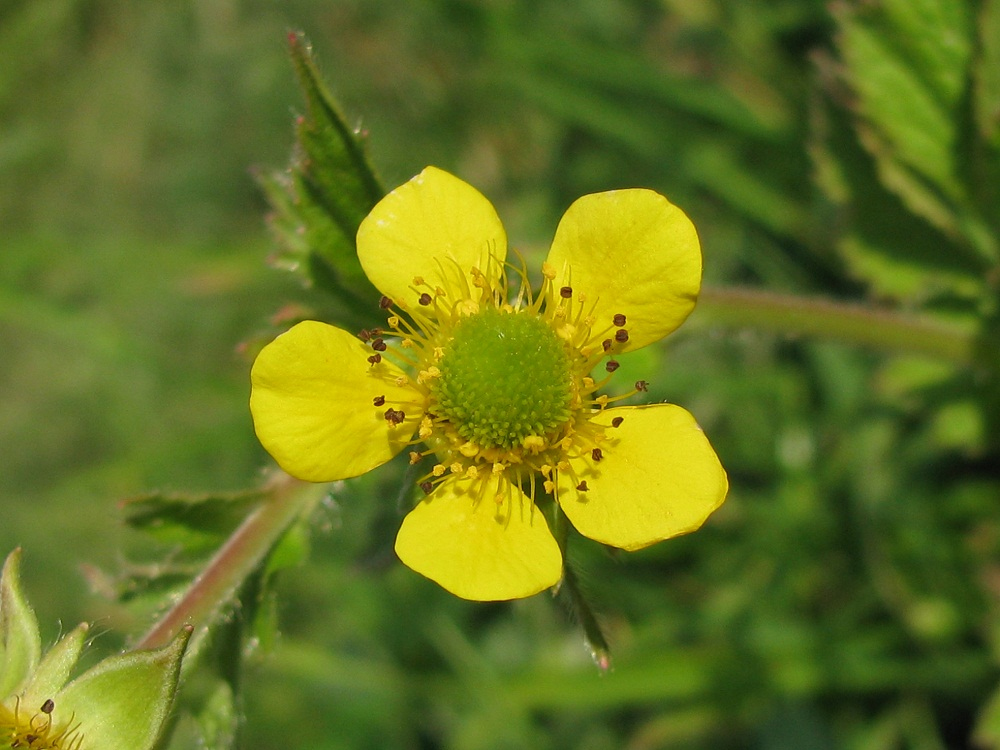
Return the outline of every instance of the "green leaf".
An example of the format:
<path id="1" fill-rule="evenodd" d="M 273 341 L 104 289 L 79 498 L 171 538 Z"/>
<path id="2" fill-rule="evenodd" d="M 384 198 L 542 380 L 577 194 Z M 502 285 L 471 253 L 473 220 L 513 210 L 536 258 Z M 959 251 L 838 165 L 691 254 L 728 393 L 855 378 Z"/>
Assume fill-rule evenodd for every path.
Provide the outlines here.
<path id="1" fill-rule="evenodd" d="M 914 179 L 914 173 L 898 163 L 874 158 L 854 136 L 873 132 L 864 126 L 853 128 L 849 113 L 833 108 L 823 108 L 816 111 L 814 119 L 819 125 L 809 150 L 815 164 L 817 181 L 827 196 L 843 213 L 842 232 L 829 238 L 854 275 L 867 281 L 880 296 L 919 302 L 943 294 L 952 294 L 967 299 L 978 295 L 982 288 L 982 267 L 979 255 L 957 233 L 949 235 L 919 210 L 915 216 L 912 204 L 904 202 L 897 191 L 886 189 L 884 165 L 901 179 Z M 945 211 L 950 221 L 953 217 L 943 203 L 928 204 Z"/>
<path id="2" fill-rule="evenodd" d="M 286 171 L 262 176 L 260 182 L 273 209 L 269 222 L 283 252 L 280 263 L 305 275 L 310 282 L 344 301 L 362 318 L 372 312 L 379 294 L 365 276 L 356 255 L 356 235 L 358 226 L 374 205 L 385 193 L 366 155 L 362 133 L 349 126 L 334 99 L 322 82 L 308 43 L 300 34 L 289 34 L 291 60 L 306 102 L 306 114 L 296 119 L 296 145 L 290 166 Z"/>
<path id="3" fill-rule="evenodd" d="M 267 491 L 257 489 L 231 493 L 212 493 L 200 495 L 165 493 L 153 493 L 126 499 L 122 504 L 125 514 L 125 522 L 134 529 L 145 531 L 164 544 L 182 548 L 189 556 L 214 550 L 246 516 L 252 508 L 267 500 Z"/>
<path id="4" fill-rule="evenodd" d="M 956 105 L 962 97 L 967 81 L 966 69 L 972 49 L 968 4 L 964 1 L 946 0 L 881 0 L 879 6 L 885 21 L 884 26 L 925 83 L 938 100 L 949 107 Z"/>
<path id="5" fill-rule="evenodd" d="M 895 159 L 915 170 L 951 198 L 959 197 L 962 191 L 955 175 L 954 149 L 957 137 L 954 107 L 956 98 L 952 78 L 964 79 L 967 53 L 947 55 L 946 33 L 961 34 L 957 29 L 929 28 L 921 15 L 894 4 L 894 13 L 864 17 L 841 10 L 837 15 L 840 27 L 840 48 L 847 67 L 847 77 L 859 98 L 858 108 L 887 145 L 886 153 L 875 155 L 880 159 Z M 915 55 L 922 64 L 918 66 L 893 42 L 897 38 L 908 38 L 908 27 L 920 27 L 939 43 L 925 40 L 918 45 Z M 946 70 L 936 72 L 930 80 L 922 76 L 920 68 L 928 66 L 933 59 L 946 66 Z M 969 45 L 966 40 L 955 45 L 961 49 Z"/>
<path id="6" fill-rule="evenodd" d="M 6 559 L 0 579 L 0 699 L 9 695 L 35 670 L 40 658 L 41 646 L 37 620 L 21 589 L 20 578 L 21 549 L 15 549 Z"/>
<path id="7" fill-rule="evenodd" d="M 983 139 L 995 149 L 1000 149 L 1000 0 L 984 0 L 978 21 L 979 39 L 979 56 L 974 70 L 975 90 L 975 114 L 978 127 Z"/>

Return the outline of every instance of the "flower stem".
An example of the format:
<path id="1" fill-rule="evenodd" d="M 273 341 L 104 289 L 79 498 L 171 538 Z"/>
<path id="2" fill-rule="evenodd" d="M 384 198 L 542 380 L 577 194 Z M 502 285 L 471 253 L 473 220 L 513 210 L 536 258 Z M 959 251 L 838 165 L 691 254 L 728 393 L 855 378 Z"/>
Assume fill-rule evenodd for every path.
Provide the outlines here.
<path id="1" fill-rule="evenodd" d="M 944 322 L 926 315 L 918 315 L 823 299 L 781 294 L 745 288 L 707 288 L 702 289 L 696 313 L 711 322 L 729 326 L 761 329 L 781 333 L 839 340 L 847 343 L 889 351 L 921 354 L 959 364 L 969 364 L 974 360 L 975 334 L 969 327 Z"/>
<path id="2" fill-rule="evenodd" d="M 160 647 L 171 641 L 178 631 L 186 625 L 194 625 L 196 639 L 204 635 L 223 607 L 227 605 L 244 581 L 257 570 L 275 544 L 297 519 L 309 512 L 321 498 L 326 490 L 324 485 L 309 485 L 281 473 L 268 487 L 270 498 L 249 515 L 222 546 L 177 602 L 162 616 L 136 645 L 135 649 L 151 649 Z"/>

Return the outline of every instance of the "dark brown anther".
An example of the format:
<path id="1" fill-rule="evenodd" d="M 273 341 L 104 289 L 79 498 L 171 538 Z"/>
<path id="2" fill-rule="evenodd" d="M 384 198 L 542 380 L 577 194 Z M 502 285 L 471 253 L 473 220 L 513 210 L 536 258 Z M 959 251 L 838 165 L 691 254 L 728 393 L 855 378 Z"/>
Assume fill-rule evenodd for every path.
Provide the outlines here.
<path id="1" fill-rule="evenodd" d="M 55 707 L 54 701 L 50 698 L 44 701 L 40 709 L 41 712 L 47 714 L 51 714 Z"/>
<path id="2" fill-rule="evenodd" d="M 611 350 L 613 343 L 611 339 L 606 339 L 602 341 L 602 345 L 603 351 L 607 352 Z"/>
<path id="3" fill-rule="evenodd" d="M 598 462 L 602 460 L 603 456 L 602 449 L 595 447 L 591 452 L 591 457 L 594 462 Z"/>
<path id="4" fill-rule="evenodd" d="M 613 324 L 617 327 L 623 327 L 626 323 L 626 316 L 620 313 L 614 315 L 613 320 Z"/>
<path id="5" fill-rule="evenodd" d="M 605 368 L 608 373 L 613 373 L 619 368 L 620 364 L 618 361 L 612 360 L 607 360 L 609 361 L 605 364 Z"/>
<path id="6" fill-rule="evenodd" d="M 379 337 L 384 333 L 384 329 L 381 327 L 373 327 L 370 332 L 373 337 Z"/>
<path id="7" fill-rule="evenodd" d="M 561 297 L 565 299 L 571 299 L 573 292 L 572 287 L 568 286 L 562 286 L 559 291 Z"/>
<path id="8" fill-rule="evenodd" d="M 373 398 L 373 406 L 379 407 L 385 404 L 386 399 L 384 395 L 380 395 Z"/>
<path id="9" fill-rule="evenodd" d="M 382 358 L 380 354 L 376 353 L 376 354 L 369 356 L 367 359 L 368 362 L 373 365 L 377 364 L 381 362 Z"/>
<path id="10" fill-rule="evenodd" d="M 431 304 L 432 300 L 431 295 L 425 292 L 420 295 L 419 300 L 419 304 L 423 306 L 427 306 Z"/>
<path id="11" fill-rule="evenodd" d="M 576 486 L 576 490 L 581 492 L 585 492 L 589 490 L 589 488 L 586 481 L 582 481 Z"/>
<path id="12" fill-rule="evenodd" d="M 378 352 L 383 352 L 387 350 L 387 346 L 383 339 L 377 338 L 371 342 L 372 349 Z"/>
<path id="13" fill-rule="evenodd" d="M 618 427 L 624 422 L 624 418 L 620 416 L 612 418 L 611 425 L 614 429 Z"/>
<path id="14" fill-rule="evenodd" d="M 401 410 L 397 410 L 390 408 L 384 413 L 384 417 L 389 424 L 396 425 L 401 424 L 405 418 L 405 413 Z"/>
<path id="15" fill-rule="evenodd" d="M 626 343 L 629 339 L 628 331 L 623 328 L 616 331 L 615 336 L 615 340 L 619 343 Z"/>
<path id="16" fill-rule="evenodd" d="M 388 297 L 384 295 L 380 297 L 379 303 L 379 307 L 384 310 L 387 310 L 392 307 L 393 301 Z"/>
<path id="17" fill-rule="evenodd" d="M 357 335 L 359 339 L 365 342 L 370 341 L 371 337 L 371 332 L 366 329 L 362 329 Z"/>
<path id="18" fill-rule="evenodd" d="M 642 392 L 646 392 L 648 389 L 648 385 L 647 381 L 640 380 L 635 382 L 635 390 Z"/>
<path id="19" fill-rule="evenodd" d="M 433 484 L 429 481 L 425 481 L 419 484 L 420 489 L 426 494 L 430 494 L 433 489 Z"/>

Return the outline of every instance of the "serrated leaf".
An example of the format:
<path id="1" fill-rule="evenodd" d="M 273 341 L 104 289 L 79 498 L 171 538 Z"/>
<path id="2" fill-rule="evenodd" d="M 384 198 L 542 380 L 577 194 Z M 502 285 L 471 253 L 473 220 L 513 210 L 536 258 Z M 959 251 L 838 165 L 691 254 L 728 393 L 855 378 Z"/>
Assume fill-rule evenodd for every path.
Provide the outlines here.
<path id="1" fill-rule="evenodd" d="M 190 555 L 213 549 L 219 545 L 245 517 L 251 508 L 266 500 L 268 494 L 260 489 L 231 493 L 213 493 L 196 495 L 177 493 L 153 493 L 127 499 L 122 502 L 126 522 L 130 527 L 147 532 L 163 543 L 179 547 Z"/>
<path id="2" fill-rule="evenodd" d="M 1000 149 L 1000 0 L 984 0 L 978 20 L 979 54 L 974 73 L 975 89 L 975 113 L 977 125 L 983 139 L 995 149 Z"/>
<path id="3" fill-rule="evenodd" d="M 972 49 L 969 10 L 966 2 L 953 0 L 881 0 L 879 6 L 885 21 L 884 26 L 920 76 L 938 100 L 950 107 L 956 105 L 963 94 L 967 80 L 967 67 Z"/>
<path id="4" fill-rule="evenodd" d="M 291 60 L 306 102 L 306 114 L 296 119 L 296 146 L 290 166 L 286 171 L 263 176 L 259 180 L 273 209 L 270 222 L 284 254 L 282 263 L 303 275 L 314 285 L 345 301 L 359 315 L 365 318 L 373 309 L 379 294 L 364 274 L 356 255 L 356 235 L 359 224 L 385 192 L 375 174 L 365 152 L 362 135 L 349 126 L 334 99 L 322 82 L 309 46 L 301 34 L 289 34 Z"/>
<path id="5" fill-rule="evenodd" d="M 842 12 L 837 15 L 840 22 L 840 48 L 847 67 L 846 76 L 859 98 L 859 110 L 889 146 L 889 155 L 876 158 L 893 158 L 914 169 L 952 199 L 961 195 L 961 188 L 956 179 L 954 149 L 957 138 L 954 114 L 900 51 L 891 43 L 891 34 L 886 25 L 860 18 L 850 13 Z"/>
<path id="6" fill-rule="evenodd" d="M 912 205 L 901 201 L 897 193 L 885 190 L 885 180 L 889 177 L 902 179 L 913 174 L 905 170 L 902 175 L 886 175 L 882 171 L 886 166 L 871 158 L 855 139 L 845 112 L 831 109 L 818 109 L 814 120 L 822 125 L 809 149 L 816 166 L 817 181 L 832 202 L 843 207 L 846 220 L 842 236 L 832 239 L 854 275 L 869 282 L 876 293 L 886 297 L 919 301 L 937 294 L 948 293 L 964 297 L 974 296 L 981 288 L 981 269 L 977 256 L 954 235 L 943 234 L 941 228 L 927 223 Z M 925 211 L 944 210 L 931 193 Z M 869 132 L 862 128 L 858 132 L 865 136 Z"/>

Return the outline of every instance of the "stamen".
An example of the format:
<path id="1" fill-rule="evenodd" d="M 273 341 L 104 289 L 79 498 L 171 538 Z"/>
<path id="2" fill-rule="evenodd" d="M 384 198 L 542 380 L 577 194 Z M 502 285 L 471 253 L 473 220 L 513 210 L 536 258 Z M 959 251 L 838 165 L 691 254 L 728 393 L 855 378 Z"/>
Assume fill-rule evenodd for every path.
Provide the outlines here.
<path id="1" fill-rule="evenodd" d="M 380 395 L 373 398 L 373 405 L 376 407 L 382 407 L 385 403 L 386 399 L 384 395 Z"/>
<path id="2" fill-rule="evenodd" d="M 384 414 L 386 421 L 392 425 L 399 425 L 405 420 L 405 413 L 401 410 L 396 410 L 392 408 L 388 408 Z"/>
<path id="3" fill-rule="evenodd" d="M 374 365 L 381 362 L 382 358 L 380 354 L 376 353 L 376 354 L 369 356 L 367 359 L 368 362 Z"/>
<path id="4" fill-rule="evenodd" d="M 644 380 L 640 380 L 635 382 L 634 386 L 637 391 L 644 392 L 648 392 L 648 382 Z"/>
<path id="5" fill-rule="evenodd" d="M 608 360 L 605 366 L 606 372 L 612 373 L 616 371 L 620 367 L 620 363 L 615 360 Z"/>
<path id="6" fill-rule="evenodd" d="M 624 418 L 620 416 L 612 418 L 611 425 L 614 429 L 618 427 L 624 422 Z"/>
<path id="7" fill-rule="evenodd" d="M 591 457 L 594 462 L 598 462 L 602 460 L 603 456 L 603 452 L 600 448 L 594 447 L 591 452 Z"/>
<path id="8" fill-rule="evenodd" d="M 568 286 L 562 286 L 559 291 L 560 296 L 564 299 L 571 299 L 573 292 L 572 287 Z"/>
<path id="9" fill-rule="evenodd" d="M 427 306 L 431 304 L 432 300 L 431 295 L 425 292 L 421 294 L 418 301 L 421 306 Z"/>
<path id="10" fill-rule="evenodd" d="M 387 350 L 387 345 L 384 340 L 380 338 L 376 338 L 371 344 L 373 350 L 377 352 L 383 352 Z"/>
<path id="11" fill-rule="evenodd" d="M 426 494 L 429 495 L 433 489 L 433 483 L 430 481 L 424 481 L 419 484 L 420 489 Z"/>
<path id="12" fill-rule="evenodd" d="M 585 492 L 589 490 L 589 488 L 586 481 L 584 480 L 577 485 L 575 489 L 581 492 Z"/>
<path id="13" fill-rule="evenodd" d="M 387 296 L 384 295 L 380 297 L 379 303 L 379 307 L 384 310 L 390 309 L 393 305 L 393 301 Z"/>
<path id="14" fill-rule="evenodd" d="M 628 341 L 629 337 L 628 332 L 623 328 L 621 328 L 615 332 L 615 340 L 619 343 L 624 343 Z"/>
<path id="15" fill-rule="evenodd" d="M 614 315 L 613 320 L 613 324 L 617 327 L 623 327 L 626 323 L 626 316 L 620 313 Z"/>

